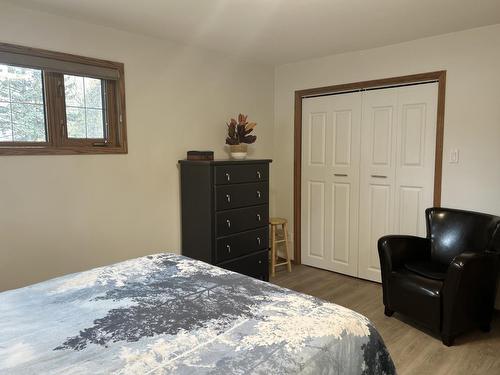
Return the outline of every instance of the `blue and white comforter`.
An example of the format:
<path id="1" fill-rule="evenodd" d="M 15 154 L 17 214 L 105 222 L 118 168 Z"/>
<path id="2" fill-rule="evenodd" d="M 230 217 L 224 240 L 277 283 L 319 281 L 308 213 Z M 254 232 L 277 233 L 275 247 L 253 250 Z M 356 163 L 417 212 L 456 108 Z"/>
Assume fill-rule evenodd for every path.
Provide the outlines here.
<path id="1" fill-rule="evenodd" d="M 295 374 L 394 374 L 394 366 L 381 338 L 367 318 L 346 308 L 174 254 L 156 254 L 54 279 L 27 287 L 0 293 L 0 374 Z"/>

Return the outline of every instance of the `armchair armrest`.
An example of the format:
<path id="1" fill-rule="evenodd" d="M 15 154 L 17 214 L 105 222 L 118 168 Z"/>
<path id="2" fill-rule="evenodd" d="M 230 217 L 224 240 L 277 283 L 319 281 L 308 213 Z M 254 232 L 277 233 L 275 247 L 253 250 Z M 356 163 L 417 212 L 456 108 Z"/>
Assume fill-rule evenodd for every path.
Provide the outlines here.
<path id="1" fill-rule="evenodd" d="M 485 251 L 480 253 L 472 252 L 464 252 L 456 256 L 451 263 L 447 271 L 443 287 L 443 331 L 451 335 L 458 333 L 456 327 L 463 326 L 464 322 L 460 322 L 460 317 L 468 317 L 463 321 L 472 321 L 481 325 L 488 325 L 490 320 L 494 305 L 499 261 L 499 255 L 493 252 Z"/>
<path id="2" fill-rule="evenodd" d="M 390 272 L 403 266 L 406 261 L 413 260 L 423 260 L 430 259 L 431 247 L 431 243 L 428 238 L 406 235 L 389 235 L 380 238 L 378 242 L 378 249 L 381 265 L 382 273 Z"/>

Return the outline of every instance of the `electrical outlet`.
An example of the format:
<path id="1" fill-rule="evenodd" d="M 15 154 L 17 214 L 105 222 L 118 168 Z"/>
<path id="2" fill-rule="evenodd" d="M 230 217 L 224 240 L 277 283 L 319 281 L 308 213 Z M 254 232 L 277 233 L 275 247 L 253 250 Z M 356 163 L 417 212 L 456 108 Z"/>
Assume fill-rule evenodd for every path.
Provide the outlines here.
<path id="1" fill-rule="evenodd" d="M 457 149 L 451 149 L 450 154 L 450 158 L 449 162 L 455 164 L 457 164 L 459 161 L 459 150 Z"/>

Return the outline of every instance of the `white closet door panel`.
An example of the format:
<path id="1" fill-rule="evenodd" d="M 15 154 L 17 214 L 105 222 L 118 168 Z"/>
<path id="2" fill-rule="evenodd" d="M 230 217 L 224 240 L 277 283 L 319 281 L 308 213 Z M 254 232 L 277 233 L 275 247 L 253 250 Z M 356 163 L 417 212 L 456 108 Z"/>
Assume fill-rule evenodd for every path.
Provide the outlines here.
<path id="1" fill-rule="evenodd" d="M 395 126 L 397 110 L 397 88 L 369 91 L 363 93 L 363 97 L 361 147 L 362 152 L 361 157 L 361 175 L 369 176 L 374 175 L 381 175 L 390 179 L 394 179 L 395 151 L 395 141 L 396 137 L 395 130 Z"/>
<path id="2" fill-rule="evenodd" d="M 352 119 L 353 114 L 351 110 L 340 110 L 333 113 L 333 130 L 332 137 L 333 155 L 332 166 L 339 168 L 347 168 L 352 167 L 351 161 L 352 149 L 352 134 L 353 130 Z"/>
<path id="3" fill-rule="evenodd" d="M 309 256 L 321 259 L 325 259 L 325 182 L 321 181 L 308 181 L 308 187 L 307 196 L 309 203 L 308 217 L 309 224 L 307 230 L 308 245 L 309 251 Z"/>
<path id="4" fill-rule="evenodd" d="M 367 236 L 369 240 L 370 244 L 377 243 L 378 239 L 389 232 L 392 225 L 392 216 L 391 212 L 392 200 L 392 186 L 385 184 L 371 184 L 369 188 L 369 198 L 368 211 L 363 213 L 369 217 L 369 226 Z M 380 269 L 378 251 L 377 246 L 369 246 L 367 249 L 365 266 L 363 270 L 365 278 L 376 279 Z"/>
<path id="5" fill-rule="evenodd" d="M 421 215 L 423 218 L 422 204 L 423 188 L 417 187 L 399 186 L 398 196 L 399 195 L 397 218 L 399 219 L 397 227 L 395 231 L 399 234 L 412 235 L 426 235 L 421 232 L 425 230 L 425 221 L 422 220 Z"/>
<path id="6" fill-rule="evenodd" d="M 395 186 L 396 200 L 395 220 L 397 224 L 395 230 L 398 233 L 425 236 L 426 232 L 424 212 L 426 208 L 433 206 L 434 180 L 435 152 L 437 113 L 437 83 L 431 83 L 422 85 L 404 87 L 398 88 L 398 122 L 397 135 L 396 182 Z"/>
<path id="7" fill-rule="evenodd" d="M 332 255 L 331 263 L 335 263 L 339 266 L 349 267 L 349 264 L 352 259 L 350 252 L 351 249 L 350 244 L 351 240 L 350 237 L 351 201 L 350 195 L 351 187 L 349 183 L 334 183 L 332 185 L 332 205 L 331 209 L 332 215 L 332 224 L 330 232 L 331 239 Z"/>
<path id="8" fill-rule="evenodd" d="M 363 94 L 360 177 L 359 258 L 358 276 L 373 281 L 380 281 L 380 268 L 377 245 L 378 238 L 392 232 L 393 222 L 396 151 L 397 88 L 368 91 Z"/>
<path id="9" fill-rule="evenodd" d="M 304 99 L 303 103 L 302 136 L 302 244 L 302 263 L 355 276 L 357 275 L 358 212 L 359 194 L 359 167 L 361 100 L 361 93 L 346 94 Z"/>
<path id="10" fill-rule="evenodd" d="M 365 129 L 371 136 L 371 141 L 367 146 L 371 148 L 371 152 L 367 156 L 371 167 L 374 168 L 385 167 L 390 168 L 392 164 L 392 160 L 391 156 L 392 146 L 391 141 L 392 137 L 393 107 L 389 106 L 382 106 L 378 107 L 373 107 L 369 110 L 371 117 L 371 128 Z"/>
<path id="11" fill-rule="evenodd" d="M 309 121 L 307 122 L 309 134 L 309 138 L 308 147 L 309 151 L 308 156 L 310 166 L 325 166 L 326 160 L 326 137 L 327 112 L 318 112 L 316 113 L 311 113 L 310 116 Z"/>

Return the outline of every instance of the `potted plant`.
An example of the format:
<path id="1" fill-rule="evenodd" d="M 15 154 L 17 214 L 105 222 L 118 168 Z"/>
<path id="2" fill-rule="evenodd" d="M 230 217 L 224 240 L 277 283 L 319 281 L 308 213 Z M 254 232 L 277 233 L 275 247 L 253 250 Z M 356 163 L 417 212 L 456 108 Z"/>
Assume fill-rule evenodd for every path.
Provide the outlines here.
<path id="1" fill-rule="evenodd" d="M 247 116 L 239 113 L 237 122 L 233 117 L 227 125 L 227 131 L 226 144 L 228 144 L 230 149 L 230 154 L 233 159 L 245 159 L 247 155 L 247 145 L 256 142 L 256 135 L 249 135 L 253 130 L 257 124 L 254 122 L 247 122 Z"/>

